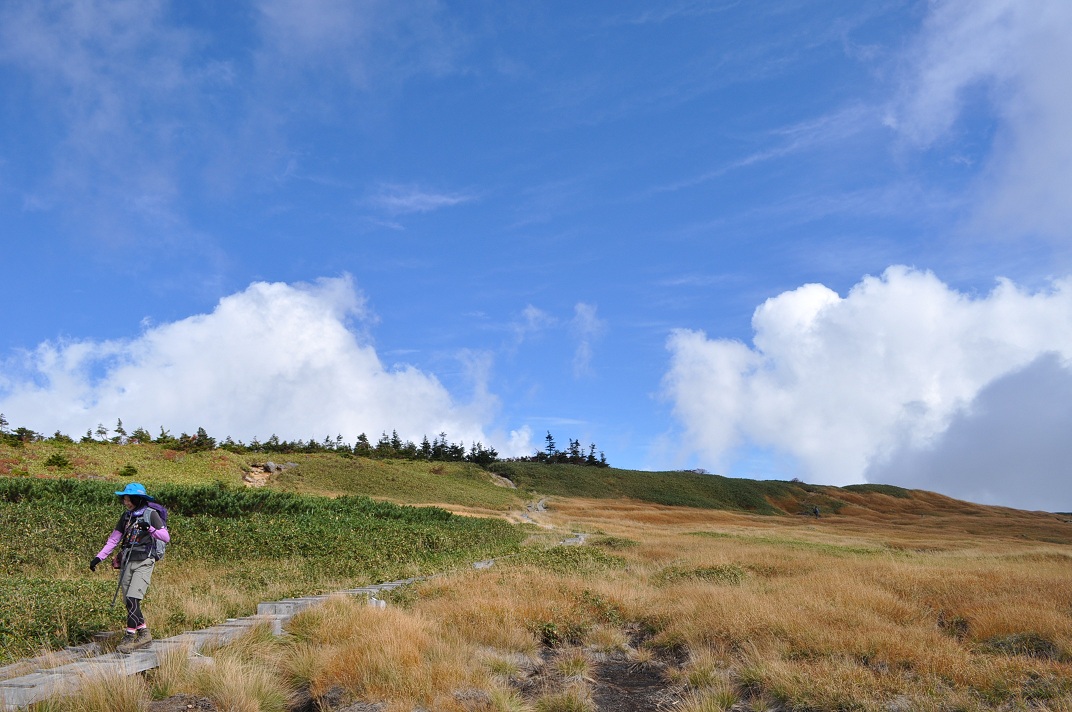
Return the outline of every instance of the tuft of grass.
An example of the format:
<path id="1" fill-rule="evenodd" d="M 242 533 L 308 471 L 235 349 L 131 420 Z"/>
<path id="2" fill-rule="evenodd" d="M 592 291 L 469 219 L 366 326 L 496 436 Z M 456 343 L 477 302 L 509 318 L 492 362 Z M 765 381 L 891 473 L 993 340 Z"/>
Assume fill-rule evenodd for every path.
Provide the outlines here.
<path id="1" fill-rule="evenodd" d="M 307 642 L 298 642 L 287 649 L 282 658 L 282 670 L 288 682 L 294 687 L 299 689 L 304 688 L 315 689 L 314 694 L 321 694 L 324 690 L 316 689 L 314 685 L 320 673 L 327 665 L 330 652 L 321 646 Z"/>
<path id="2" fill-rule="evenodd" d="M 77 692 L 69 696 L 62 696 L 49 701 L 45 709 L 57 712 L 142 712 L 147 708 L 149 701 L 149 689 L 140 676 L 108 673 L 88 677 L 83 680 Z"/>
<path id="3" fill-rule="evenodd" d="M 521 668 L 515 660 L 497 655 L 490 655 L 485 657 L 483 663 L 489 672 L 495 677 L 505 682 L 519 677 L 521 672 Z"/>
<path id="4" fill-rule="evenodd" d="M 195 671 L 192 677 L 192 684 L 198 693 L 212 700 L 219 708 L 235 712 L 285 712 L 288 700 L 293 692 L 283 679 L 267 667 L 242 660 L 238 655 L 216 654 L 213 665 L 207 665 Z"/>
<path id="5" fill-rule="evenodd" d="M 567 649 L 559 652 L 553 663 L 554 668 L 568 681 L 572 680 L 581 681 L 591 681 L 592 665 L 582 649 Z"/>
<path id="6" fill-rule="evenodd" d="M 577 687 L 571 687 L 566 690 L 548 693 L 543 695 L 536 700 L 535 707 L 536 712 L 596 712 L 596 707 L 589 692 L 585 689 Z"/>
<path id="7" fill-rule="evenodd" d="M 680 708 L 681 712 L 730 712 L 740 699 L 729 685 L 715 689 L 706 689 L 687 693 L 684 697 Z"/>
<path id="8" fill-rule="evenodd" d="M 648 666 L 656 663 L 658 659 L 654 650 L 650 646 L 642 645 L 628 651 L 628 659 L 636 666 Z"/>
<path id="9" fill-rule="evenodd" d="M 336 684 L 360 699 L 400 699 L 426 704 L 472 681 L 475 667 L 472 651 L 464 646 L 452 645 L 425 616 L 392 608 L 378 609 L 350 600 L 339 599 L 296 616 L 289 629 L 296 637 L 325 650 L 322 668 L 311 674 L 313 695 Z"/>
<path id="10" fill-rule="evenodd" d="M 629 636 L 618 626 L 604 624 L 596 624 L 584 635 L 584 643 L 598 652 L 605 653 L 611 653 L 629 650 Z"/>
<path id="11" fill-rule="evenodd" d="M 725 687 L 728 681 L 727 675 L 731 662 L 726 651 L 713 649 L 705 646 L 689 650 L 689 659 L 683 669 L 684 682 L 691 688 L 701 689 L 720 688 Z"/>
<path id="12" fill-rule="evenodd" d="M 489 712 L 533 712 L 533 706 L 527 702 L 519 692 L 508 688 L 496 687 L 489 692 Z"/>
<path id="13" fill-rule="evenodd" d="M 190 650 L 186 647 L 172 647 L 163 652 L 158 652 L 158 666 L 148 672 L 147 678 L 150 688 L 151 697 L 158 700 L 177 694 L 189 687 L 193 668 L 190 659 Z"/>

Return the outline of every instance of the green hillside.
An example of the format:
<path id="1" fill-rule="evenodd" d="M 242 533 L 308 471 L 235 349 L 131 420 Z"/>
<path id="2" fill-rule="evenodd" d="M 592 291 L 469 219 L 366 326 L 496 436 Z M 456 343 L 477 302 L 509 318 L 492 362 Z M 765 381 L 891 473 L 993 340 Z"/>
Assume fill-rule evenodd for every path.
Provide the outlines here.
<path id="1" fill-rule="evenodd" d="M 754 480 L 685 471 L 653 472 L 566 465 L 547 465 L 524 462 L 496 462 L 488 468 L 515 483 L 517 487 L 531 494 L 602 499 L 625 497 L 662 505 L 728 510 L 770 515 L 811 513 L 816 506 L 824 513 L 837 513 L 850 504 L 859 505 L 876 495 L 882 495 L 881 500 L 889 498 L 912 499 L 910 490 L 887 485 L 855 485 L 842 488 L 807 484 L 798 481 Z"/>
<path id="2" fill-rule="evenodd" d="M 220 483 L 241 488 L 262 472 L 261 467 L 272 460 L 281 469 L 263 482 L 272 489 L 298 493 L 332 496 L 346 494 L 388 499 L 402 504 L 448 504 L 502 511 L 522 505 L 519 492 L 496 484 L 494 478 L 478 466 L 470 463 L 372 459 L 332 453 L 292 453 L 273 455 L 261 453 L 235 453 L 223 449 L 195 452 L 173 450 L 154 443 L 123 445 L 104 442 L 68 443 L 45 440 L 16 445 L 0 444 L 0 476 L 54 477 L 110 481 L 118 484 L 133 480 L 141 482 L 151 490 L 162 485 Z"/>
<path id="3" fill-rule="evenodd" d="M 839 513 L 847 506 L 889 509 L 892 500 L 904 500 L 899 508 L 910 512 L 915 505 L 929 510 L 938 496 L 878 483 L 843 487 L 812 485 L 796 481 L 752 480 L 686 471 L 652 472 L 578 465 L 504 461 L 493 462 L 485 469 L 473 463 L 370 458 L 330 452 L 274 454 L 236 452 L 220 449 L 197 452 L 176 451 L 154 443 L 122 445 L 105 442 L 71 443 L 42 440 L 18 445 L 0 444 L 0 476 L 101 480 L 119 485 L 135 479 L 153 490 L 162 486 L 215 483 L 232 488 L 258 484 L 275 491 L 325 496 L 358 495 L 405 504 L 429 504 L 494 512 L 516 510 L 535 497 L 552 496 L 604 499 L 627 498 L 660 505 L 729 510 L 768 515 L 804 514 L 818 507 L 822 513 Z M 973 507 L 943 498 L 949 508 Z M 515 486 L 505 487 L 503 477 Z"/>

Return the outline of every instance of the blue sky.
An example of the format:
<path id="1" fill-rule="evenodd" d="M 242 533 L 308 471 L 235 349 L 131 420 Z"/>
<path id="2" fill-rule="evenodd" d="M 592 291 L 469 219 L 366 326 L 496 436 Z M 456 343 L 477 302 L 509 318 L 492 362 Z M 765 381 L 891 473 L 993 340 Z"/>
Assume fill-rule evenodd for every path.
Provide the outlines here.
<path id="1" fill-rule="evenodd" d="M 1072 372 L 1072 94 L 1062 68 L 1072 63 L 1072 6 L 1062 1 L 802 2 L 533 3 L 281 0 L 230 2 L 124 2 L 6 2 L 0 9 L 0 275 L 7 297 L 0 342 L 0 410 L 12 424 L 78 435 L 100 423 L 234 436 L 303 438 L 391 431 L 415 440 L 444 430 L 452 440 L 483 441 L 509 456 L 541 447 L 545 433 L 596 445 L 615 466 L 655 470 L 699 468 L 724 474 L 844 484 L 872 480 L 925 488 L 975 501 L 1072 511 L 1069 479 Z"/>

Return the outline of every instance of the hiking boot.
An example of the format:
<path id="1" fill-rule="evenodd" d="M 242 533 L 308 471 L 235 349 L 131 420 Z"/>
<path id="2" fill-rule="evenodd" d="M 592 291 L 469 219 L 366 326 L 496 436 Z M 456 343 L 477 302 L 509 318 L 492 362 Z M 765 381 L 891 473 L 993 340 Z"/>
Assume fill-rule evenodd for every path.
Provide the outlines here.
<path id="1" fill-rule="evenodd" d="M 152 637 L 147 627 L 138 630 L 136 634 L 132 634 L 128 631 L 116 649 L 120 654 L 128 654 L 136 650 L 148 647 L 152 642 Z"/>
<path id="2" fill-rule="evenodd" d="M 127 654 L 134 648 L 129 647 L 132 646 L 137 637 L 136 632 L 127 631 L 119 643 L 116 648 L 116 652 Z"/>

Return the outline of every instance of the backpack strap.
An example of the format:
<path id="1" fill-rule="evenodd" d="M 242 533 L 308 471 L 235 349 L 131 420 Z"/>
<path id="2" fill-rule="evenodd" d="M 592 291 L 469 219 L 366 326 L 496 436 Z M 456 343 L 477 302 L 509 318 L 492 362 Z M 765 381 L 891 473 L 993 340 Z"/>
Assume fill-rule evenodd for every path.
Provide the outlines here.
<path id="1" fill-rule="evenodd" d="M 165 515 L 158 510 L 152 507 L 147 504 L 141 513 L 140 517 L 148 526 L 153 527 L 152 520 L 152 512 L 156 512 L 162 526 L 153 528 L 166 528 L 166 522 Z M 152 537 L 150 541 L 150 556 L 158 561 L 164 557 L 166 546 L 166 542 L 156 538 Z"/>

